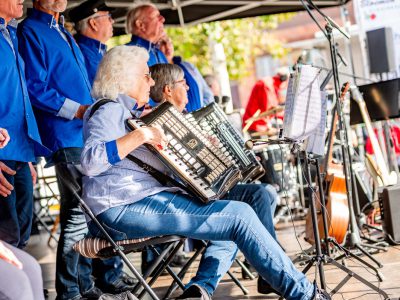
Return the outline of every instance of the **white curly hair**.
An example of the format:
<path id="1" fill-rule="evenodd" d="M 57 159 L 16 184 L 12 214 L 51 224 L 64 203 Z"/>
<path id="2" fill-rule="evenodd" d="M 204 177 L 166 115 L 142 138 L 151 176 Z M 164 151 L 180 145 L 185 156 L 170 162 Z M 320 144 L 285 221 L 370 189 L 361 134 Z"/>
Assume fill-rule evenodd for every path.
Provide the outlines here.
<path id="1" fill-rule="evenodd" d="M 136 82 L 140 75 L 137 70 L 143 63 L 147 63 L 149 56 L 148 52 L 143 48 L 135 46 L 117 46 L 108 51 L 103 58 L 99 66 L 92 89 L 92 96 L 96 99 L 106 98 L 115 100 L 119 94 L 127 94 L 134 87 Z"/>

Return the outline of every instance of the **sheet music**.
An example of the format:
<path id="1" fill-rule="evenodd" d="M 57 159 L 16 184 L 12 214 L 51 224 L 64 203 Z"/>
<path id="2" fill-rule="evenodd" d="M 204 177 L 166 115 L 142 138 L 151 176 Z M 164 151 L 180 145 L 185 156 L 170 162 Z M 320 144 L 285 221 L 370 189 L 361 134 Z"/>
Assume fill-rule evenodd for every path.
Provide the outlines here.
<path id="1" fill-rule="evenodd" d="M 324 155 L 325 145 L 325 132 L 327 117 L 327 95 L 325 91 L 320 91 L 321 97 L 321 113 L 320 111 L 321 117 L 320 124 L 313 134 L 308 138 L 306 152 L 311 153 L 318 155 Z"/>
<path id="2" fill-rule="evenodd" d="M 321 113 L 322 109 L 321 96 L 319 88 L 319 79 L 318 81 L 319 70 L 309 65 L 301 65 L 294 74 L 292 74 L 289 81 L 285 107 L 284 124 L 283 133 L 284 137 L 295 140 L 303 140 L 307 138 L 319 128 L 321 123 Z"/>

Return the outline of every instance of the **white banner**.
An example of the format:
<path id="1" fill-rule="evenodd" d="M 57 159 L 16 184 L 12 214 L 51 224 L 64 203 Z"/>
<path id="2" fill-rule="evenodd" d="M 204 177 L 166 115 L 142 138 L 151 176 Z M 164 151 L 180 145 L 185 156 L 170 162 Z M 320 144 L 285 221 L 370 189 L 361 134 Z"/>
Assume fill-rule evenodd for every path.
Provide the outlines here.
<path id="1" fill-rule="evenodd" d="M 354 5 L 358 7 L 358 22 L 361 33 L 385 27 L 391 27 L 393 31 L 393 37 L 394 45 L 397 76 L 400 76 L 400 0 L 354 0 Z"/>

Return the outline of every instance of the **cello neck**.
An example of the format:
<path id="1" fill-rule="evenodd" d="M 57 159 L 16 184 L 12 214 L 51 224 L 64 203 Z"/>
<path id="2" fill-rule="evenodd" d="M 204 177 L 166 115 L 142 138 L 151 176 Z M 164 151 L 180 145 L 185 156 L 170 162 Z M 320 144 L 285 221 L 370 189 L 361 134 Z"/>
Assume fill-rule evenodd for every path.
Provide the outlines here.
<path id="1" fill-rule="evenodd" d="M 336 103 L 336 105 L 333 109 L 333 115 L 330 133 L 329 134 L 329 138 L 327 150 L 323 167 L 323 172 L 326 172 L 328 168 L 330 163 L 332 162 L 333 150 L 333 146 L 335 138 L 335 134 L 337 126 L 338 119 L 338 115 L 336 107 L 337 105 L 341 105 L 342 100 L 343 101 L 346 94 L 350 87 L 350 83 L 346 82 L 342 87 L 341 91 L 341 95 Z"/>

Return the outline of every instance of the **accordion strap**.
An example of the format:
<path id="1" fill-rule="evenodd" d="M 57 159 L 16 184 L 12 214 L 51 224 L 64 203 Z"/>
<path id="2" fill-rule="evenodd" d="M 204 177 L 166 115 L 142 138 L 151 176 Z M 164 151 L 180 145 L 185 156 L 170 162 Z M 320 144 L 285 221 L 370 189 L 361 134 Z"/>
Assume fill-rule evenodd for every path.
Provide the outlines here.
<path id="1" fill-rule="evenodd" d="M 88 120 L 92 117 L 99 108 L 107 103 L 112 102 L 117 102 L 115 101 L 110 99 L 104 98 L 99 100 L 92 106 L 92 107 L 88 117 Z"/>
<path id="2" fill-rule="evenodd" d="M 163 185 L 166 186 L 174 187 L 178 187 L 190 194 L 192 193 L 187 189 L 187 187 L 182 184 L 171 177 L 161 172 L 150 165 L 144 162 L 138 158 L 128 153 L 127 158 L 130 160 L 135 163 L 144 170 L 152 176 L 159 182 Z"/>

